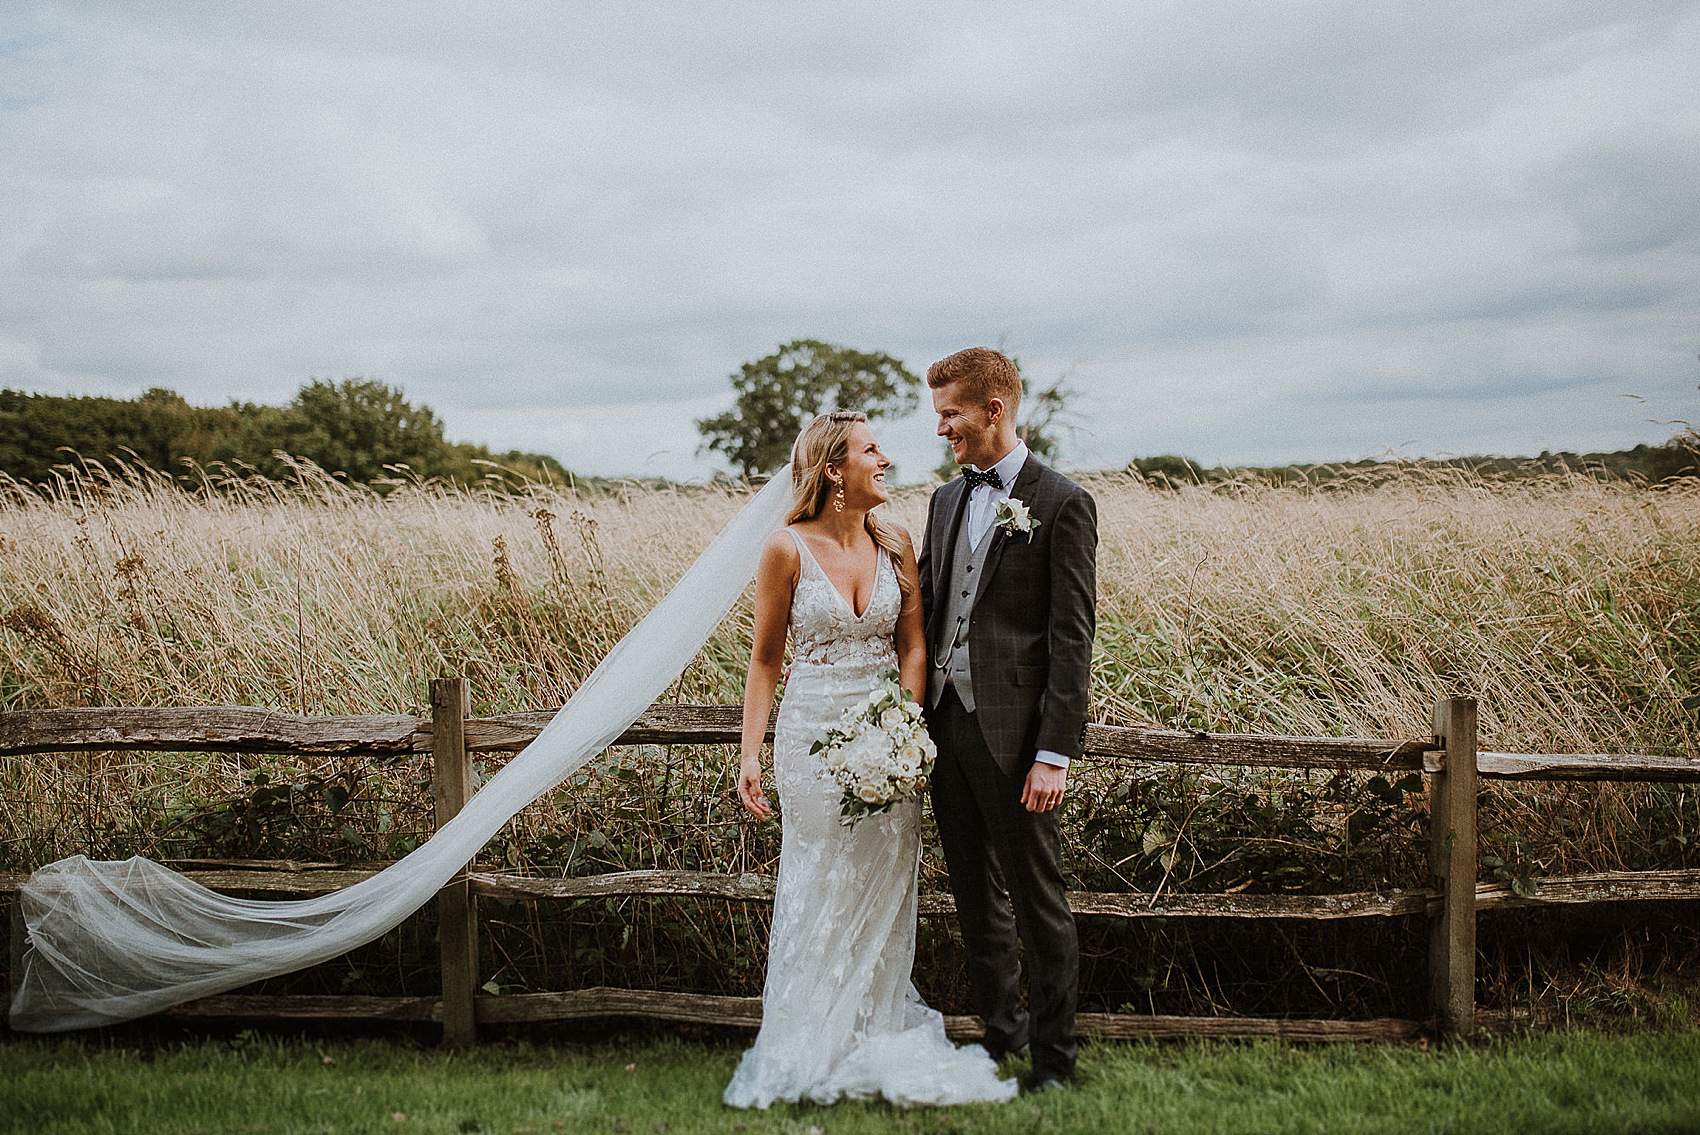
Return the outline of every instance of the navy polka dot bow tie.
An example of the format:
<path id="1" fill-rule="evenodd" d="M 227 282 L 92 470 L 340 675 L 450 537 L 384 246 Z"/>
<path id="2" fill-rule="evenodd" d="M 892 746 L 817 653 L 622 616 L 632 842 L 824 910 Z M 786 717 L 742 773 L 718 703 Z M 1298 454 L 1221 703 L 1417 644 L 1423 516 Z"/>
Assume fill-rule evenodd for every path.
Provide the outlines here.
<path id="1" fill-rule="evenodd" d="M 1003 480 L 995 468 L 984 472 L 965 466 L 961 472 L 968 485 L 970 493 L 977 487 L 983 485 L 1000 490 L 1004 488 Z"/>

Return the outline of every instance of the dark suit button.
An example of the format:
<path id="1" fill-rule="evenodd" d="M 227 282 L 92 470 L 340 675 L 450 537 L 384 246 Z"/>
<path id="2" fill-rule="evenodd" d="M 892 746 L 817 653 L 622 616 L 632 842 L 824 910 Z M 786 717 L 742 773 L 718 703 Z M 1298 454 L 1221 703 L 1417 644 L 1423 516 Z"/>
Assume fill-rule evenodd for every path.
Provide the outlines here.
<path id="1" fill-rule="evenodd" d="M 965 565 L 965 572 L 971 573 L 973 570 L 973 564 Z"/>
<path id="2" fill-rule="evenodd" d="M 965 598 L 970 596 L 970 592 L 965 589 L 961 592 L 961 596 Z"/>

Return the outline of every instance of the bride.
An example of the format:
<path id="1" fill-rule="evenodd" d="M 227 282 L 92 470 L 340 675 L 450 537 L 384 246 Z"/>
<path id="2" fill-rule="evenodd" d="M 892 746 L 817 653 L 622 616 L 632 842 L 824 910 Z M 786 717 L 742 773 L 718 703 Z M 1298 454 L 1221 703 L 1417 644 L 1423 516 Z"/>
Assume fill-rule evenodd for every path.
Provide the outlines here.
<path id="1" fill-rule="evenodd" d="M 790 628 L 794 657 L 774 733 L 775 778 L 783 816 L 783 834 L 760 1031 L 723 1095 L 730 1106 L 764 1108 L 777 1101 L 883 1097 L 896 1104 L 947 1104 L 1011 1099 L 1016 1083 L 999 1079 L 992 1059 L 977 1045 L 958 1050 L 945 1036 L 942 1016 L 922 1003 L 910 980 L 916 937 L 920 801 L 915 796 L 849 827 L 840 825 L 840 788 L 809 748 L 847 708 L 866 703 L 881 670 L 897 669 L 905 690 L 924 689 L 926 660 L 916 558 L 907 533 L 871 512 L 890 497 L 883 482 L 888 465 L 861 413 L 840 411 L 818 417 L 801 432 L 791 455 L 792 500 L 785 527 L 765 541 L 756 575 L 754 637 L 745 699 L 738 793 L 745 807 L 759 819 L 771 815 L 761 784 L 761 748 Z"/>

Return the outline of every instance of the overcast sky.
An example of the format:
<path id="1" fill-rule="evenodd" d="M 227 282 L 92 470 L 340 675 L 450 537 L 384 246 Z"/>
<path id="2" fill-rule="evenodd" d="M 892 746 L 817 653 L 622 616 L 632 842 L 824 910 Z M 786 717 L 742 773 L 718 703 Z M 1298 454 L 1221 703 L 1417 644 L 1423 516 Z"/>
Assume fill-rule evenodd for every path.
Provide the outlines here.
<path id="1" fill-rule="evenodd" d="M 0 8 L 0 387 L 127 396 L 165 385 L 202 404 L 287 400 L 307 378 L 376 377 L 438 410 L 452 439 L 549 452 L 581 472 L 707 476 L 693 420 L 726 408 L 736 366 L 803 336 L 892 353 L 914 370 L 963 345 L 1004 344 L 1041 385 L 1066 376 L 1083 429 L 1068 441 L 1067 464 L 1095 469 L 1166 451 L 1233 464 L 1424 454 L 1608 449 L 1671 437 L 1670 419 L 1700 417 L 1700 0 L 1505 0 L 862 3 L 259 0 L 6 1 Z M 879 427 L 907 477 L 923 475 L 941 456 L 928 419 Z"/>

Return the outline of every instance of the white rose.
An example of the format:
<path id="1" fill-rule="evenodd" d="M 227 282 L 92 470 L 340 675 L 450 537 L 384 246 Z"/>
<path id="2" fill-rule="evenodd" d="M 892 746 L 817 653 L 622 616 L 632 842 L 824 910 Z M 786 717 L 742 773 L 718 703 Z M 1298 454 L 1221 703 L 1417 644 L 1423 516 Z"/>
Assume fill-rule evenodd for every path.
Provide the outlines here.
<path id="1" fill-rule="evenodd" d="M 863 802 L 867 804 L 877 804 L 883 802 L 881 793 L 877 788 L 871 785 L 863 785 L 856 790 L 856 796 Z"/>
<path id="2" fill-rule="evenodd" d="M 861 775 L 877 767 L 885 752 L 885 745 L 881 737 L 865 734 L 858 737 L 846 747 L 846 765 L 855 770 Z"/>
<path id="3" fill-rule="evenodd" d="M 882 728 L 888 731 L 894 731 L 906 723 L 907 716 L 899 705 L 887 709 L 880 715 L 879 723 Z"/>

